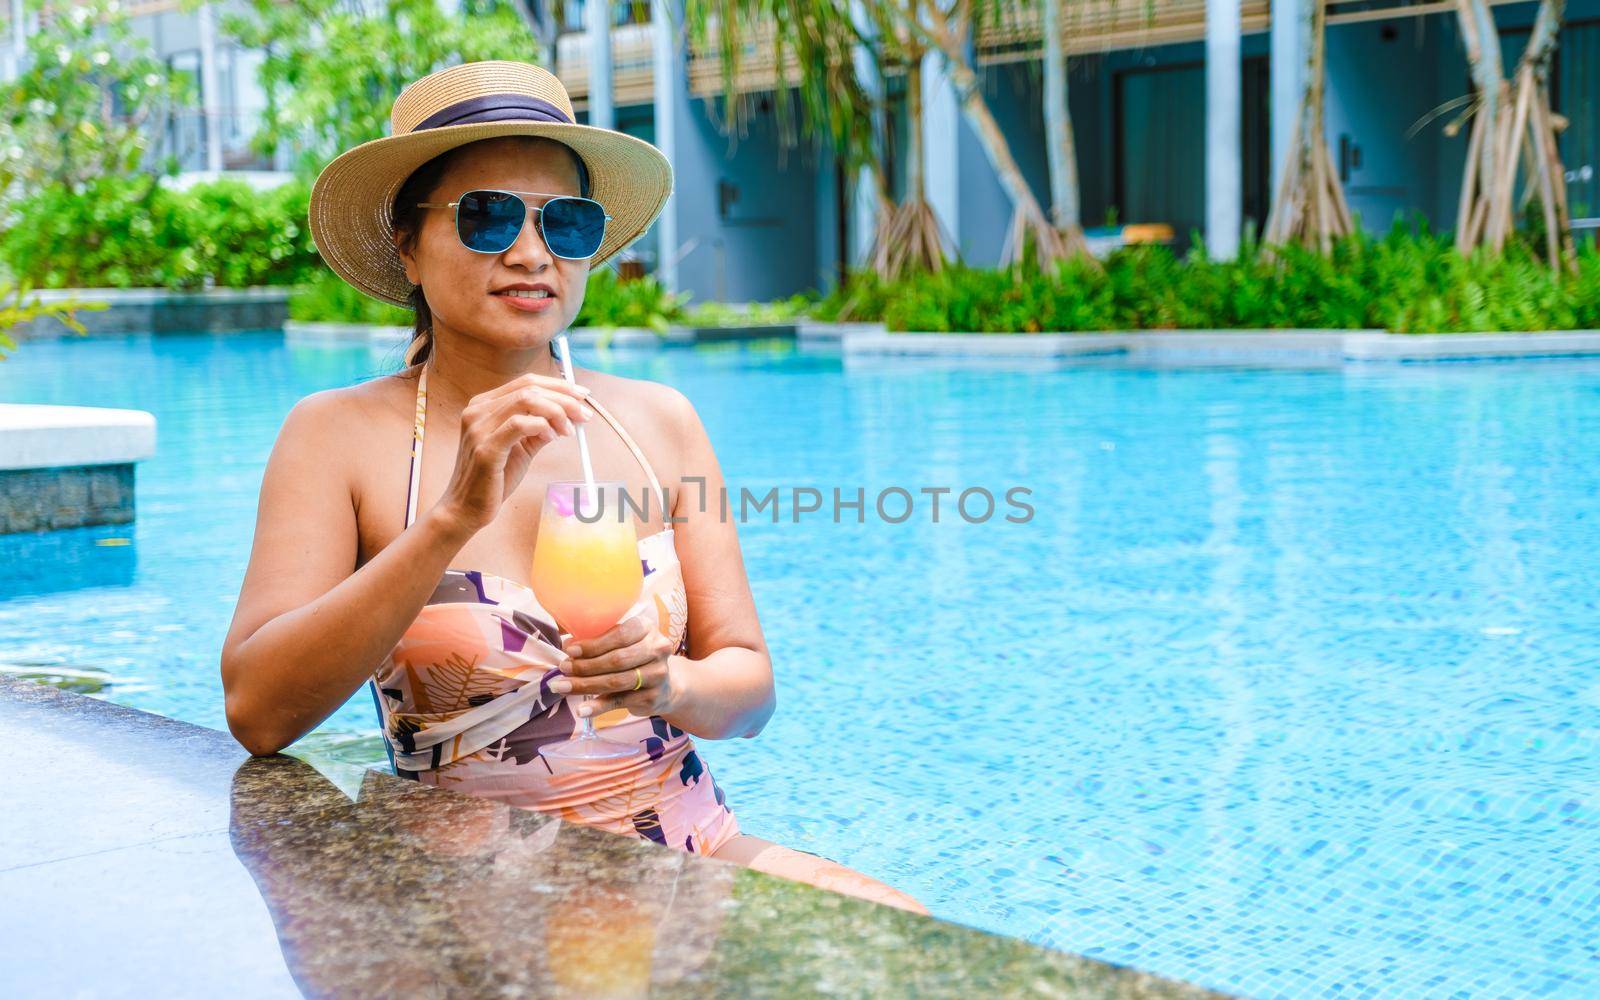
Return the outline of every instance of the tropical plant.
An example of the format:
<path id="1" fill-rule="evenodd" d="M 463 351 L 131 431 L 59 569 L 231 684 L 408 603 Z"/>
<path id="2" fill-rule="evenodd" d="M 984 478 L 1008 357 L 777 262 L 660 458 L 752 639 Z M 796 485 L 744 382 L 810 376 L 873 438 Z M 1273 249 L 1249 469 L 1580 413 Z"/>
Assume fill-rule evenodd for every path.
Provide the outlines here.
<path id="1" fill-rule="evenodd" d="M 1198 251 L 1182 259 L 1162 246 L 1132 246 L 1113 253 L 1100 269 L 1074 259 L 1036 270 L 982 269 L 959 265 L 886 283 L 869 273 L 814 307 L 813 316 L 836 319 L 848 294 L 858 318 L 879 320 L 894 330 L 1012 333 L 1162 329 L 1382 329 L 1403 333 L 1425 333 L 1589 328 L 1600 322 L 1600 252 L 1584 251 L 1573 274 L 1549 271 L 1527 240 L 1512 240 L 1499 254 L 1482 247 L 1462 255 L 1449 236 L 1434 235 L 1424 224 L 1399 222 L 1381 239 L 1358 230 L 1323 248 L 1293 244 L 1273 248 L 1272 254 L 1245 253 L 1215 261 Z"/>
<path id="2" fill-rule="evenodd" d="M 304 184 L 285 185 L 265 193 L 233 178 L 173 189 L 150 175 L 126 177 L 110 175 L 88 182 L 80 192 L 50 184 L 14 206 L 17 223 L 0 234 L 0 260 L 11 273 L 42 287 L 160 287 L 190 290 L 210 284 L 229 287 L 298 283 L 318 264 L 305 223 L 307 194 Z"/>
<path id="3" fill-rule="evenodd" d="M 84 334 L 87 327 L 75 316 L 78 310 L 97 311 L 107 309 L 108 303 L 82 300 L 75 297 L 46 303 L 31 295 L 27 282 L 15 285 L 0 280 L 0 360 L 5 360 L 8 351 L 16 349 L 17 345 L 8 333 L 17 326 L 44 317 L 53 317 L 78 334 Z"/>
<path id="4" fill-rule="evenodd" d="M 601 267 L 591 272 L 586 290 L 584 303 L 573 323 L 574 326 L 607 329 L 622 327 L 648 328 L 664 334 L 670 325 L 683 319 L 688 293 L 670 293 L 651 276 L 622 281 L 611 267 Z"/>
<path id="5" fill-rule="evenodd" d="M 938 269 L 945 260 L 944 242 L 923 185 L 921 70 L 926 44 L 902 22 L 901 6 L 893 0 L 821 0 L 800 4 L 779 0 L 688 0 L 684 11 L 691 38 L 717 52 L 721 72 L 723 128 L 731 134 L 741 129 L 752 98 L 745 72 L 752 50 L 769 45 L 773 63 L 779 70 L 773 103 L 781 136 L 793 143 L 801 140 L 787 90 L 791 86 L 805 134 L 826 136 L 849 175 L 868 174 L 877 208 L 869 260 L 878 274 L 889 281 L 911 270 Z M 888 75 L 904 73 L 909 141 L 906 196 L 897 205 L 889 174 Z"/>
<path id="6" fill-rule="evenodd" d="M 15 78 L 0 83 L 0 117 L 7 140 L 0 143 L 0 198 L 10 201 L 53 185 L 77 192 L 107 175 L 126 176 L 143 168 L 152 136 L 160 134 L 159 124 L 174 105 L 192 99 L 191 82 L 171 74 L 164 63 L 150 55 L 148 43 L 130 28 L 125 8 L 116 0 L 91 0 L 70 4 L 25 0 L 23 10 L 39 14 L 39 30 L 28 37 L 23 70 Z M 175 162 L 158 165 L 159 173 L 176 172 Z"/>
<path id="7" fill-rule="evenodd" d="M 1081 192 L 1077 167 L 1075 137 L 1069 109 L 1069 79 L 1063 20 L 1067 0 L 1042 0 L 1043 11 L 1042 30 L 1044 41 L 1044 92 L 1043 105 L 1046 127 L 1047 156 L 1051 185 L 1051 221 L 1069 248 L 1087 256 L 1087 246 L 1081 225 Z"/>
<path id="8" fill-rule="evenodd" d="M 1544 215 L 1545 250 L 1551 268 L 1571 270 L 1576 264 L 1567 213 L 1565 178 L 1556 137 L 1558 121 L 1551 108 L 1548 79 L 1565 5 L 1564 0 L 1541 0 L 1529 40 L 1510 82 L 1505 79 L 1499 36 L 1488 0 L 1456 0 L 1456 9 L 1474 90 L 1463 116 L 1473 118 L 1458 208 L 1456 246 L 1464 252 L 1480 245 L 1499 253 L 1513 234 L 1517 212 L 1513 201 L 1520 164 L 1526 159 L 1529 169 L 1522 200 L 1538 199 Z M 1459 118 L 1447 127 L 1447 134 L 1457 134 L 1463 121 Z"/>
<path id="9" fill-rule="evenodd" d="M 683 324 L 696 327 L 745 327 L 789 324 L 806 315 L 815 304 L 815 300 L 805 295 L 796 295 L 789 298 L 767 302 L 736 304 L 713 302 L 698 303 L 688 308 L 683 315 Z"/>
<path id="10" fill-rule="evenodd" d="M 319 267 L 291 293 L 288 303 L 289 319 L 302 322 L 336 322 L 411 327 L 415 321 L 412 310 L 371 297 L 360 291 L 327 268 Z"/>
<path id="11" fill-rule="evenodd" d="M 1315 247 L 1327 254 L 1335 242 L 1353 232 L 1352 218 L 1325 137 L 1324 99 L 1326 78 L 1325 47 L 1327 0 L 1300 0 L 1310 6 L 1311 37 L 1306 79 L 1282 177 L 1275 195 L 1262 239 L 1267 246 L 1294 244 Z"/>
<path id="12" fill-rule="evenodd" d="M 1045 214 L 1016 161 L 1004 133 L 985 102 L 971 44 L 973 32 L 983 18 L 993 16 L 997 6 L 984 0 L 930 0 L 920 5 L 911 0 L 912 8 L 903 14 L 904 23 L 944 57 L 947 72 L 957 94 L 964 115 L 981 142 L 986 155 L 1012 204 L 1013 216 L 1002 257 L 1003 261 L 1021 261 L 1032 252 L 1042 264 L 1088 253 L 1080 231 L 1062 231 L 1055 228 Z M 1043 0 L 1051 5 L 1059 0 Z"/>
<path id="13" fill-rule="evenodd" d="M 407 83 L 454 63 L 493 59 L 533 60 L 540 51 L 528 23 L 509 0 L 463 0 L 457 13 L 446 12 L 436 0 L 305 0 L 291 5 L 273 0 L 250 0 L 248 14 L 224 14 L 221 27 L 243 45 L 268 52 L 258 77 L 267 99 L 267 113 L 252 143 L 260 154 L 270 154 L 285 141 L 297 150 L 296 170 L 309 177 L 344 149 L 387 134 L 394 99 Z"/>

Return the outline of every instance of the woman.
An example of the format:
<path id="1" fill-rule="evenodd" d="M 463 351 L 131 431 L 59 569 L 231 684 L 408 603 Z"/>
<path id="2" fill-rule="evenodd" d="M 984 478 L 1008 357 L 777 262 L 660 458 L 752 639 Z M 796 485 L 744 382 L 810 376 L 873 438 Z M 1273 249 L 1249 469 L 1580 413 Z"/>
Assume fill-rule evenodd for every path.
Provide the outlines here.
<path id="1" fill-rule="evenodd" d="M 743 834 L 691 740 L 756 736 L 775 709 L 773 675 L 732 523 L 694 489 L 661 489 L 701 477 L 710 497 L 723 488 L 717 459 L 692 404 L 667 386 L 576 368 L 576 387 L 563 380 L 551 346 L 581 307 L 588 274 L 648 229 L 671 190 L 671 168 L 656 148 L 619 132 L 576 125 L 565 89 L 546 71 L 520 62 L 468 63 L 431 74 L 406 88 L 393 105 L 391 135 L 344 152 L 323 170 L 312 190 L 309 221 L 320 253 L 339 275 L 369 295 L 416 310 L 416 333 L 401 373 L 307 396 L 287 416 L 265 471 L 252 554 L 221 660 L 229 729 L 252 754 L 274 754 L 312 729 L 370 679 L 395 773 L 920 912 L 916 900 L 839 864 Z M 584 422 L 597 477 L 624 480 L 630 497 L 671 498 L 671 524 L 660 502 L 647 505 L 638 528 L 645 594 L 625 618 L 604 635 L 577 644 L 563 635 L 526 584 L 545 485 L 580 476 L 574 428 Z M 584 712 L 608 738 L 637 745 L 642 752 L 619 761 L 560 763 L 540 751 L 573 735 Z"/>

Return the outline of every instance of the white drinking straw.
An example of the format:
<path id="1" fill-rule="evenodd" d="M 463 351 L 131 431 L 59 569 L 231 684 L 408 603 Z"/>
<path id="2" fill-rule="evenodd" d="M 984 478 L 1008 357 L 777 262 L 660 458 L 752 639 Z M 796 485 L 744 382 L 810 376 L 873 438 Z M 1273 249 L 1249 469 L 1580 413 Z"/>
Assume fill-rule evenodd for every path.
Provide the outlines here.
<path id="1" fill-rule="evenodd" d="M 579 422 L 575 428 L 586 485 L 585 492 L 586 496 L 582 506 L 586 514 L 594 509 L 597 501 L 597 488 L 583 425 Z M 560 362 L 565 380 L 571 385 L 577 386 L 571 367 L 567 339 L 565 333 L 557 335 L 560 351 Z"/>

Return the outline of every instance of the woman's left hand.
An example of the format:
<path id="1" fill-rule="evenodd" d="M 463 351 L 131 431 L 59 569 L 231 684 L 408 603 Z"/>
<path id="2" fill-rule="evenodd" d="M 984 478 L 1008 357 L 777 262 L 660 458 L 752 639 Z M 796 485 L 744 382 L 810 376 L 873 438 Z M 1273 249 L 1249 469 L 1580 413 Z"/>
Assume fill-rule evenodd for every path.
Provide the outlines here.
<path id="1" fill-rule="evenodd" d="M 581 640 L 567 639 L 563 647 L 568 657 L 558 665 L 565 676 L 552 681 L 550 687 L 555 693 L 596 696 L 575 705 L 577 715 L 594 717 L 621 707 L 640 717 L 664 714 L 672 709 L 677 694 L 672 682 L 669 659 L 674 650 L 671 641 L 661 633 L 655 613 L 648 610 L 619 623 L 598 637 Z"/>

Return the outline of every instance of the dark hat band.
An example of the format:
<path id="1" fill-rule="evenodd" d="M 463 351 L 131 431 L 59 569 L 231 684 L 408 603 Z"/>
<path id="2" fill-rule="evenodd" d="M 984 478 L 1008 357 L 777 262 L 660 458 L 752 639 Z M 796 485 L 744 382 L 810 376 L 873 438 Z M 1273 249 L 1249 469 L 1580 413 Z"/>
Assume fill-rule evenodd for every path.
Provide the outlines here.
<path id="1" fill-rule="evenodd" d="M 523 94 L 509 93 L 497 93 L 481 95 L 453 103 L 427 117 L 411 131 L 415 132 L 452 125 L 513 120 L 530 120 L 569 124 L 573 121 L 557 106 L 539 98 Z"/>
<path id="2" fill-rule="evenodd" d="M 427 117 L 413 129 L 413 133 L 446 126 L 512 120 L 530 120 L 566 124 L 574 124 L 560 108 L 539 98 L 517 93 L 484 94 L 453 103 Z M 574 151 L 572 155 L 579 175 L 580 191 L 584 197 L 589 197 L 591 186 L 588 167 L 583 158 Z"/>

